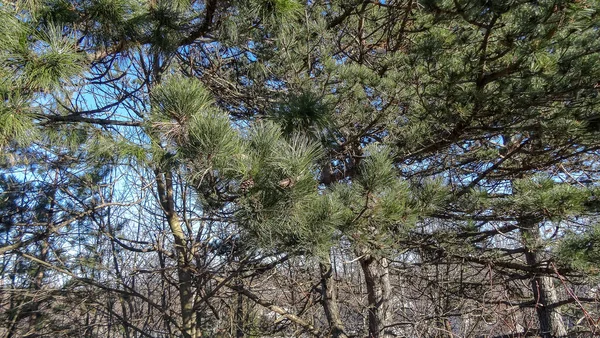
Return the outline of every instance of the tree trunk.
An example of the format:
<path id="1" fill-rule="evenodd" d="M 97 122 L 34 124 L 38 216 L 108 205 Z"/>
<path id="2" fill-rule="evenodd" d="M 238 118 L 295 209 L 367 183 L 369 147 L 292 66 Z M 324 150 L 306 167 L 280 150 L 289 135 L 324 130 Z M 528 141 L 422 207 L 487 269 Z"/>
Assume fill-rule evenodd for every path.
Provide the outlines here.
<path id="1" fill-rule="evenodd" d="M 329 262 L 319 264 L 321 276 L 321 295 L 322 303 L 326 317 L 330 327 L 331 336 L 335 338 L 346 338 L 347 336 L 345 332 L 344 326 L 339 313 L 337 298 L 337 291 L 335 287 L 335 283 L 332 272 L 333 270 L 330 260 Z"/>
<path id="2" fill-rule="evenodd" d="M 365 283 L 367 291 L 368 305 L 368 318 L 369 338 L 390 337 L 394 336 L 386 332 L 387 325 L 390 325 L 391 315 L 390 307 L 391 287 L 389 276 L 389 264 L 387 258 L 381 258 L 377 259 L 369 254 L 364 254 L 360 260 L 361 267 L 365 278 Z"/>
<path id="3" fill-rule="evenodd" d="M 552 332 L 554 337 L 567 337 L 567 330 L 564 324 L 562 316 L 557 310 L 557 308 L 553 308 L 549 310 L 551 313 L 551 324 Z M 542 290 L 545 290 L 548 303 L 550 305 L 558 303 L 559 299 L 554 285 L 553 278 L 544 275 L 541 279 Z"/>
<path id="4" fill-rule="evenodd" d="M 567 333 L 561 315 L 557 312 L 555 308 L 549 308 L 549 305 L 558 302 L 558 297 L 551 277 L 545 276 L 534 275 L 530 283 L 535 303 L 535 308 L 539 323 L 540 335 L 543 338 L 549 338 L 566 336 Z M 529 266 L 534 266 L 539 264 L 540 260 L 538 256 L 538 244 L 541 239 L 536 225 L 528 226 L 526 223 L 522 230 L 526 252 L 525 254 L 526 262 Z"/>
<path id="5" fill-rule="evenodd" d="M 188 338 L 193 338 L 200 337 L 201 333 L 197 326 L 196 314 L 194 308 L 195 293 L 193 287 L 192 259 L 190 251 L 187 246 L 186 238 L 179 218 L 176 212 L 173 193 L 173 189 L 172 172 L 167 172 L 163 174 L 155 170 L 159 198 L 174 240 L 177 266 L 178 285 L 181 309 L 181 317 L 182 321 L 181 330 L 183 337 Z"/>

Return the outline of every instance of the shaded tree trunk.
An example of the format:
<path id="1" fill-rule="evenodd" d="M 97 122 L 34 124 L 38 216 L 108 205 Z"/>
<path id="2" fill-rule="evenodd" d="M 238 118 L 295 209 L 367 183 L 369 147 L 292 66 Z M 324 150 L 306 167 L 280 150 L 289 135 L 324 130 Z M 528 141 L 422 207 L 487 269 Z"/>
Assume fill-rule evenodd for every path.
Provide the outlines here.
<path id="1" fill-rule="evenodd" d="M 385 258 L 377 258 L 369 254 L 364 254 L 359 261 L 365 277 L 365 283 L 367 291 L 368 307 L 368 317 L 369 337 L 373 338 L 386 337 L 394 336 L 386 332 L 386 327 L 390 324 L 391 318 L 390 304 L 391 292 L 391 286 L 389 276 L 389 261 Z"/>
<path id="2" fill-rule="evenodd" d="M 566 336 L 567 332 L 563 322 L 562 317 L 554 308 L 548 307 L 559 300 L 551 277 L 546 276 L 534 275 L 530 283 L 531 288 L 534 299 L 536 312 L 539 324 L 540 334 L 541 338 L 549 338 Z M 524 223 L 522 230 L 522 234 L 524 238 L 526 263 L 530 266 L 537 266 L 540 262 L 538 244 L 541 239 L 536 224 Z"/>
<path id="3" fill-rule="evenodd" d="M 330 261 L 319 263 L 321 277 L 321 297 L 325 315 L 329 324 L 332 338 L 346 338 L 347 336 L 345 332 L 344 326 L 340 316 L 337 297 L 337 291 L 335 286 L 335 282 L 333 278 L 333 269 Z"/>

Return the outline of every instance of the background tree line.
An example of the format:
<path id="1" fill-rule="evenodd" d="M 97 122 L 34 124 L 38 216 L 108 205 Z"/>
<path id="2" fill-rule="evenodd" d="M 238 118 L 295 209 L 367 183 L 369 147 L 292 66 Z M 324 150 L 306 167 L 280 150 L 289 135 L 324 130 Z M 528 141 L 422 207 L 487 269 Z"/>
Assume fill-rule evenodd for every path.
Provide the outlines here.
<path id="1" fill-rule="evenodd" d="M 490 1 L 476 0 L 297 1 L 293 0 L 166 1 L 116 0 L 4 0 L 0 8 L 0 267 L 0 334 L 6 337 L 196 337 L 326 336 L 339 337 L 585 337 L 599 334 L 598 274 L 600 228 L 597 221 L 600 114 L 600 2 L 591 0 Z"/>

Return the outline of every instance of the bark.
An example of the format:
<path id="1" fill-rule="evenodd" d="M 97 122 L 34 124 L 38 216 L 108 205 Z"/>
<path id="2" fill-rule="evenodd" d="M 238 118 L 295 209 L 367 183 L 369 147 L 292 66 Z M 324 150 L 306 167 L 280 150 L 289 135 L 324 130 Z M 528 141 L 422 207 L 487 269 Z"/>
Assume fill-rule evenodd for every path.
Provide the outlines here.
<path id="1" fill-rule="evenodd" d="M 567 330 L 564 324 L 563 319 L 561 314 L 557 311 L 558 307 L 553 307 L 550 309 L 551 315 L 551 327 L 554 337 L 567 337 Z M 552 277 L 545 276 L 541 278 L 542 291 L 543 289 L 546 293 L 546 298 L 549 305 L 557 304 L 559 301 L 558 295 Z"/>
<path id="2" fill-rule="evenodd" d="M 374 257 L 369 254 L 363 254 L 359 261 L 365 277 L 365 283 L 367 291 L 368 307 L 368 325 L 370 338 L 389 337 L 393 337 L 393 335 L 386 332 L 386 327 L 390 324 L 392 316 L 390 307 L 391 287 L 389 276 L 389 261 L 385 258 L 378 258 Z"/>
<path id="3" fill-rule="evenodd" d="M 196 313 L 194 309 L 195 292 L 193 286 L 192 259 L 190 251 L 187 246 L 187 242 L 180 219 L 176 212 L 174 200 L 173 189 L 172 173 L 168 172 L 163 174 L 155 171 L 158 193 L 163 211 L 166 217 L 174 241 L 177 266 L 177 273 L 179 285 L 179 294 L 181 309 L 182 324 L 180 329 L 184 338 L 194 338 L 202 336 L 201 332 L 197 327 Z"/>
<path id="4" fill-rule="evenodd" d="M 562 317 L 555 307 L 550 307 L 553 303 L 558 303 L 558 297 L 551 277 L 535 274 L 530 283 L 534 299 L 536 312 L 539 324 L 540 333 L 540 337 L 545 338 L 561 337 L 567 334 Z M 539 251 L 537 243 L 541 240 L 536 224 L 530 225 L 525 224 L 522 231 L 524 238 L 526 238 L 525 245 L 526 251 L 525 256 L 527 265 L 534 266 L 540 264 Z"/>
<path id="5" fill-rule="evenodd" d="M 330 327 L 331 336 L 335 338 L 344 338 L 348 337 L 345 332 L 344 326 L 340 316 L 337 298 L 337 291 L 335 287 L 335 282 L 333 278 L 331 261 L 329 262 L 319 264 L 321 276 L 321 295 L 322 303 L 326 317 Z"/>

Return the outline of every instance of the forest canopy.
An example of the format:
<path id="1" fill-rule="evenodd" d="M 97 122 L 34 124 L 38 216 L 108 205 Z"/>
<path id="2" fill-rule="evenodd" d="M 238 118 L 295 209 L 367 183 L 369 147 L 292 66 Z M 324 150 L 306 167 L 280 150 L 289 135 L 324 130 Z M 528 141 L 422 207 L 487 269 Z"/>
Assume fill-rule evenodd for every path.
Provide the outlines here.
<path id="1" fill-rule="evenodd" d="M 600 334 L 600 222 L 600 177 L 595 174 L 600 168 L 600 2 L 596 0 L 330 0 L 171 0 L 14 0 L 0 3 L 0 302 L 1 337 L 143 337 L 590 337 Z"/>

